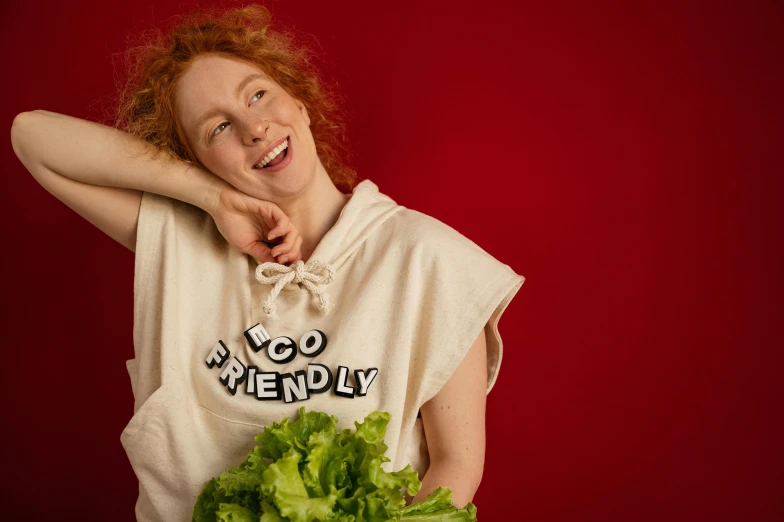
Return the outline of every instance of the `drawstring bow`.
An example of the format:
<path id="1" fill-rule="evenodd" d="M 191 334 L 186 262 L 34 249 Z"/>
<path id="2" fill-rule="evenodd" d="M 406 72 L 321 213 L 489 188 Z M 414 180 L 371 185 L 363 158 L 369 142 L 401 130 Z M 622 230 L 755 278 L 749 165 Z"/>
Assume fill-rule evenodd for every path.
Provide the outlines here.
<path id="1" fill-rule="evenodd" d="M 274 303 L 282 288 L 289 283 L 302 283 L 314 296 L 318 297 L 318 308 L 327 316 L 334 306 L 327 293 L 318 288 L 316 284 L 322 285 L 331 283 L 335 277 L 335 270 L 327 263 L 316 260 L 311 260 L 306 264 L 299 259 L 294 265 L 290 266 L 269 262 L 259 264 L 256 269 L 255 276 L 260 283 L 275 285 L 262 304 L 265 314 L 271 319 L 278 319 L 277 308 Z M 317 275 L 315 271 L 326 271 L 326 275 Z M 264 272 L 269 271 L 269 276 Z"/>

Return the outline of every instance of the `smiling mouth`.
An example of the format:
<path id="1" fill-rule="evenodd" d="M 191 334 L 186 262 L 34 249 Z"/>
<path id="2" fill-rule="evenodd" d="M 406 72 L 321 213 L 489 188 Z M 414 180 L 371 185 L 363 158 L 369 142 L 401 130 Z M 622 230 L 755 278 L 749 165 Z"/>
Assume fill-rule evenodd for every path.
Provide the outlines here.
<path id="1" fill-rule="evenodd" d="M 271 167 L 273 167 L 278 164 L 285 160 L 288 154 L 288 147 L 287 147 L 270 162 L 262 167 L 264 169 Z"/>
<path id="2" fill-rule="evenodd" d="M 272 169 L 286 161 L 290 151 L 291 145 L 290 137 L 287 136 L 285 141 L 286 147 L 279 153 L 268 163 L 261 167 L 259 167 L 259 164 L 254 164 L 252 168 L 256 170 L 268 169 Z"/>

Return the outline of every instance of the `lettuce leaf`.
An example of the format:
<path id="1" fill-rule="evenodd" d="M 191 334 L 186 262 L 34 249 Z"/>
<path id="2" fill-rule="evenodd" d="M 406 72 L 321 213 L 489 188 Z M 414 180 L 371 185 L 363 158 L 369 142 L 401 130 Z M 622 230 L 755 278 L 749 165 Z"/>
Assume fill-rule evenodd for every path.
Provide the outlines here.
<path id="1" fill-rule="evenodd" d="M 398 519 L 401 522 L 414 522 L 418 521 L 427 522 L 452 522 L 475 521 L 477 509 L 471 502 L 464 509 L 456 509 L 452 503 L 451 492 L 450 488 L 440 487 L 435 490 L 424 500 L 406 507 L 402 512 L 402 517 Z"/>
<path id="2" fill-rule="evenodd" d="M 219 522 L 257 522 L 258 516 L 252 511 L 236 504 L 220 504 L 217 512 L 216 517 Z"/>
<path id="3" fill-rule="evenodd" d="M 302 406 L 296 421 L 285 418 L 279 423 L 274 423 L 255 437 L 256 445 L 243 462 L 207 482 L 194 507 L 192 521 L 197 522 L 469 522 L 476 520 L 476 507 L 470 503 L 461 510 L 453 505 L 449 488 L 439 488 L 421 502 L 406 507 L 404 493 L 414 495 L 422 488 L 416 470 L 409 465 L 398 471 L 387 472 L 381 465 L 391 460 L 385 455 L 388 447 L 383 440 L 390 417 L 389 413 L 376 411 L 368 415 L 363 422 L 355 422 L 356 431 L 347 429 L 337 432 L 338 418 L 323 412 L 306 412 Z"/>

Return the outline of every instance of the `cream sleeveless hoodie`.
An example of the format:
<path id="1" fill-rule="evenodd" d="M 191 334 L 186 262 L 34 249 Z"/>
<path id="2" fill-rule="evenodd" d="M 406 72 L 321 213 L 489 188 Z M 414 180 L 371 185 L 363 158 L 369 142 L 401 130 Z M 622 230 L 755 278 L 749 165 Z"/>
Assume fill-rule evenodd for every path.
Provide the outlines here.
<path id="1" fill-rule="evenodd" d="M 453 229 L 434 218 L 397 204 L 368 179 L 357 185 L 333 228 L 327 232 L 308 262 L 289 267 L 272 263 L 261 264 L 227 244 L 208 214 L 188 204 L 151 193 L 143 193 L 138 223 L 134 291 L 134 358 L 127 362 L 135 400 L 135 413 L 120 437 L 140 484 L 136 512 L 137 521 L 189 522 L 196 499 L 208 480 L 245 459 L 262 427 L 288 416 L 295 420 L 299 406 L 336 415 L 343 430 L 376 409 L 391 413 L 385 440 L 389 447 L 386 471 L 399 470 L 410 462 L 423 478 L 429 462 L 419 410 L 449 379 L 482 329 L 486 328 L 488 356 L 488 393 L 496 380 L 503 350 L 498 327 L 499 318 L 525 279 Z"/>

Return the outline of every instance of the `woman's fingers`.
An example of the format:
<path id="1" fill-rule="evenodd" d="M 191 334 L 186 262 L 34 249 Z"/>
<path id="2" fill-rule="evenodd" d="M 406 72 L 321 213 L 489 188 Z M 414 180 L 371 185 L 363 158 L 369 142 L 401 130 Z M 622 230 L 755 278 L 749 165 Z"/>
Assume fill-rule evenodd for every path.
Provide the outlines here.
<path id="1" fill-rule="evenodd" d="M 292 230 L 283 237 L 283 241 L 278 245 L 273 248 L 272 255 L 277 258 L 286 254 L 287 259 L 291 259 L 293 257 L 287 254 L 295 254 L 297 253 L 292 251 L 296 244 L 296 241 L 299 236 L 298 231 L 292 227 Z M 285 262 L 284 260 L 279 262 Z"/>
<path id="2" fill-rule="evenodd" d="M 271 253 L 271 251 L 268 246 L 267 246 L 262 243 L 254 242 L 254 244 L 250 246 L 248 253 L 255 259 L 259 262 L 275 262 L 275 259 Z"/>
<path id="3" fill-rule="evenodd" d="M 259 212 L 268 230 L 267 237 L 262 237 L 261 240 L 268 242 L 278 239 L 278 245 L 261 246 L 261 249 L 266 249 L 263 253 L 257 246 L 253 250 L 260 253 L 257 255 L 252 254 L 257 259 L 262 259 L 258 255 L 264 256 L 265 262 L 269 257 L 271 261 L 277 260 L 278 263 L 292 263 L 301 259 L 301 250 L 302 238 L 288 216 L 273 202 L 257 200 Z"/>
<path id="4" fill-rule="evenodd" d="M 282 264 L 288 262 L 293 263 L 302 258 L 301 255 L 300 249 L 302 242 L 302 237 L 298 235 L 299 234 L 295 232 L 287 236 L 283 244 L 275 246 L 271 254 Z M 293 236 L 293 241 L 291 240 Z"/>
<path id="5" fill-rule="evenodd" d="M 302 236 L 297 236 L 296 241 L 287 255 L 283 256 L 281 263 L 289 262 L 294 263 L 302 259 L 301 252 Z"/>
<path id="6" fill-rule="evenodd" d="M 266 240 L 271 241 L 279 237 L 284 236 L 290 232 L 292 226 L 289 220 L 285 223 L 277 226 L 270 231 L 266 239 Z"/>
<path id="7" fill-rule="evenodd" d="M 273 248 L 271 253 L 273 257 L 277 258 L 285 254 L 289 254 L 294 246 L 294 242 L 287 242 L 283 241 L 285 242 L 277 245 Z M 291 258 L 291 256 L 288 257 Z"/>
<path id="8" fill-rule="evenodd" d="M 269 216 L 272 222 L 269 224 L 272 228 L 268 234 L 267 240 L 273 240 L 290 232 L 292 227 L 291 221 L 285 213 L 275 204 L 267 202 L 268 204 L 267 208 L 269 211 Z"/>
<path id="9" fill-rule="evenodd" d="M 289 260 L 293 263 L 294 263 L 302 259 L 301 250 L 302 238 L 303 237 L 299 236 L 296 241 L 294 248 L 292 250 L 291 254 L 295 254 L 295 258 L 294 256 L 293 258 Z"/>

